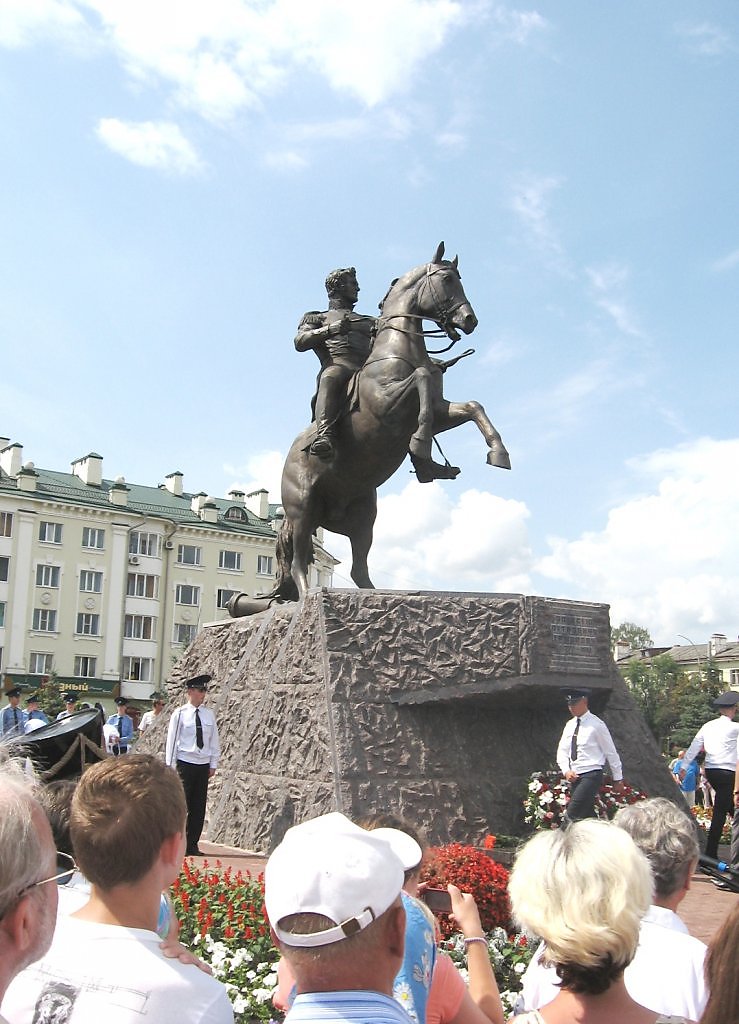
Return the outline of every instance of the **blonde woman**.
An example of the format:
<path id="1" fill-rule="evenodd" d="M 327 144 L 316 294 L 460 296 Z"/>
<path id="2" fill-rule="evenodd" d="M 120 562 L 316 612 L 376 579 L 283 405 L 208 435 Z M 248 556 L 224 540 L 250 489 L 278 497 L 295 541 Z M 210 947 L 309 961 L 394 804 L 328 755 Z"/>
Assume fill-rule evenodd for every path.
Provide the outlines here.
<path id="1" fill-rule="evenodd" d="M 626 990 L 622 974 L 637 950 L 640 922 L 652 901 L 652 876 L 649 863 L 626 832 L 607 822 L 589 819 L 574 823 L 566 830 L 539 833 L 518 853 L 509 884 L 514 918 L 526 931 L 540 936 L 545 945 L 545 960 L 556 968 L 561 990 L 552 1001 L 540 1009 L 513 1018 L 519 1024 L 651 1024 L 665 1019 L 635 1002 Z"/>

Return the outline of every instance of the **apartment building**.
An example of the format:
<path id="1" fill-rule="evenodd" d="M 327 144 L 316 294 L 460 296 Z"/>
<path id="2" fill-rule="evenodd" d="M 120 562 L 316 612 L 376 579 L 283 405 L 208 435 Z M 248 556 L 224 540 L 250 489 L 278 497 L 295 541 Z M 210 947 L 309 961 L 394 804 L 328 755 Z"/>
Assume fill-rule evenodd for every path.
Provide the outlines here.
<path id="1" fill-rule="evenodd" d="M 0 675 L 3 692 L 15 685 L 34 688 L 43 676 L 55 671 L 61 684 L 77 690 L 83 699 L 96 699 L 120 693 L 132 699 L 145 699 L 166 680 L 176 660 L 204 623 L 229 617 L 224 607 L 234 592 L 258 593 L 270 590 L 275 574 L 275 543 L 283 512 L 263 489 L 247 495 L 234 489 L 223 499 L 184 491 L 182 472 L 172 472 L 156 487 L 103 477 L 103 457 L 94 452 L 73 461 L 70 472 L 39 469 L 23 459 L 23 446 L 0 437 Z M 311 585 L 330 586 L 335 559 L 324 549 L 320 535 L 315 540 L 316 560 L 311 569 Z"/>

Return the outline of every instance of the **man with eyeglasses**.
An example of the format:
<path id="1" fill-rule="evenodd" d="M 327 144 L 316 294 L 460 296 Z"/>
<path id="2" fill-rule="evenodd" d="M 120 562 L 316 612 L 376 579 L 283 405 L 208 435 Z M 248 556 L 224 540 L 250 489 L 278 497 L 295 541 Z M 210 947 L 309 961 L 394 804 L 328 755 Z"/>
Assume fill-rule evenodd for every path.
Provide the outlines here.
<path id="1" fill-rule="evenodd" d="M 0 1008 L 9 984 L 18 973 L 45 954 L 50 945 L 55 927 L 57 904 L 57 878 L 59 873 L 51 830 L 43 810 L 34 798 L 32 785 L 15 763 L 8 761 L 0 765 Z"/>

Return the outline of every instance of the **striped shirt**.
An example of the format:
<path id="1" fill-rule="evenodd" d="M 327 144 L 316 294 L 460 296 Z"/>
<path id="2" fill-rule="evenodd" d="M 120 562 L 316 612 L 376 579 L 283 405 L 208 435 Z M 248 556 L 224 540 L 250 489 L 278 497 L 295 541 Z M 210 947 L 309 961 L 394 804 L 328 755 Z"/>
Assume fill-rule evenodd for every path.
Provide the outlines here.
<path id="1" fill-rule="evenodd" d="M 332 1024 L 411 1024 L 411 1019 L 397 1002 L 389 996 L 373 991 L 357 990 L 353 991 L 303 993 L 297 996 L 285 1019 L 285 1024 L 298 1024 L 298 1022 L 326 1022 Z"/>

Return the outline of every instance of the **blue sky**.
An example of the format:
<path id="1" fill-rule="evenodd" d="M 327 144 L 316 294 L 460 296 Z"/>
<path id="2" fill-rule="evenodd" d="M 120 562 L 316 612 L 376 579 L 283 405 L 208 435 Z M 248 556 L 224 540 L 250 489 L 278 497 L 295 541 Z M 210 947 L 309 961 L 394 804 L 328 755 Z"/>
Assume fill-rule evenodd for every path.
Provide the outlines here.
<path id="1" fill-rule="evenodd" d="M 520 7 L 483 0 L 116 0 L 0 0 L 0 132 L 2 413 L 0 433 L 24 444 L 24 458 L 58 470 L 92 449 L 104 455 L 104 474 L 153 485 L 178 468 L 188 489 L 224 495 L 233 484 L 268 487 L 276 499 L 283 455 L 306 420 L 317 362 L 291 345 L 302 312 L 325 307 L 324 277 L 333 267 L 355 265 L 362 290 L 358 310 L 372 313 L 392 278 L 430 259 L 440 238 L 459 256 L 465 288 L 479 318 L 474 355 L 446 374 L 447 395 L 483 402 L 511 451 L 511 473 L 486 467 L 484 443 L 471 424 L 443 437 L 443 448 L 463 474 L 453 483 L 418 486 L 407 465 L 383 490 L 370 568 L 377 586 L 523 592 L 611 603 L 613 622 L 638 621 L 662 644 L 739 632 L 739 482 L 739 425 L 734 398 L 739 310 L 738 121 L 739 8 L 732 2 L 546 2 Z"/>

